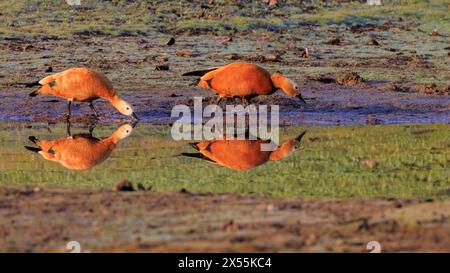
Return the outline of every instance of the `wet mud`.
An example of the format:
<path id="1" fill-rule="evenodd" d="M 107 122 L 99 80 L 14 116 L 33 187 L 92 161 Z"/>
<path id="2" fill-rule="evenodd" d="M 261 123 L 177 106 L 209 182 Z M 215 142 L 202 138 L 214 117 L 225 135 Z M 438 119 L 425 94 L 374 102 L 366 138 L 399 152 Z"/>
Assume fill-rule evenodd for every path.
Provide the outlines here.
<path id="1" fill-rule="evenodd" d="M 279 105 L 280 113 L 280 123 L 284 125 L 296 125 L 300 124 L 325 125 L 367 124 L 372 119 L 378 119 L 381 124 L 450 122 L 450 96 L 428 95 L 419 93 L 399 92 L 388 91 L 390 87 L 382 83 L 360 86 L 341 86 L 337 84 L 313 83 L 303 85 L 303 95 L 307 102 L 306 106 L 294 98 L 290 98 L 280 92 L 271 95 L 255 98 L 252 102 L 255 106 L 264 105 Z M 159 124 L 171 124 L 179 117 L 171 117 L 171 110 L 176 105 L 184 105 L 193 106 L 193 97 L 202 97 L 204 107 L 209 103 L 213 103 L 217 99 L 207 91 L 194 88 L 176 89 L 152 89 L 141 95 L 123 95 L 127 100 L 135 106 L 136 112 L 143 122 Z M 65 101 L 47 96 L 29 98 L 26 92 L 19 90 L 10 94 L 0 93 L 0 121 L 60 122 L 65 120 L 64 116 L 67 106 Z M 95 103 L 100 113 L 100 122 L 122 121 L 128 119 L 118 113 L 107 101 L 99 101 Z M 83 122 L 92 118 L 92 114 L 87 104 L 75 104 L 73 120 L 77 122 Z M 237 99 L 230 99 L 225 103 L 236 105 L 241 101 Z"/>

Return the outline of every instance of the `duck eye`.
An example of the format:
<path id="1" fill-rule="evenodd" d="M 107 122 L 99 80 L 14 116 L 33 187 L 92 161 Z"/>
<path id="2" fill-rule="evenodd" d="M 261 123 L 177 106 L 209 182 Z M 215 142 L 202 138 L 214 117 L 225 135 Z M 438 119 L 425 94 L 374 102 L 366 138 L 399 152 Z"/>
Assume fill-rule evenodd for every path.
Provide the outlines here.
<path id="1" fill-rule="evenodd" d="M 294 90 L 298 90 L 298 86 L 293 87 L 296 89 Z"/>
<path id="2" fill-rule="evenodd" d="M 127 130 L 126 133 L 129 133 L 129 130 Z"/>
<path id="3" fill-rule="evenodd" d="M 127 106 L 126 110 L 130 110 L 129 106 L 128 108 Z"/>

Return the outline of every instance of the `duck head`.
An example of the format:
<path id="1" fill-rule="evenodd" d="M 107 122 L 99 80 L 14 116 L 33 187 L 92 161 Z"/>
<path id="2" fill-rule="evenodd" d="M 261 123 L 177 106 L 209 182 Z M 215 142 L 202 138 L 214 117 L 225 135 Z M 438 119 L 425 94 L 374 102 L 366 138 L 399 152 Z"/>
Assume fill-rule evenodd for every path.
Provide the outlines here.
<path id="1" fill-rule="evenodd" d="M 271 77 L 272 83 L 273 83 L 275 87 L 280 89 L 285 93 L 290 96 L 296 97 L 306 104 L 306 102 L 303 98 L 299 89 L 298 85 L 294 82 L 283 76 L 279 74 L 273 74 Z"/>

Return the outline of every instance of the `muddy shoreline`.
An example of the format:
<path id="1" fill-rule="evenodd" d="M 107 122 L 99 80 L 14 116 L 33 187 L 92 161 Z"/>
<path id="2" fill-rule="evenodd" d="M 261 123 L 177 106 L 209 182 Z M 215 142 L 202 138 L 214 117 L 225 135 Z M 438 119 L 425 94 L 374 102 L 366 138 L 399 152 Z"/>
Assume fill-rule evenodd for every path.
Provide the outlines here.
<path id="1" fill-rule="evenodd" d="M 280 124 L 288 126 L 301 124 L 318 125 L 327 125 L 372 124 L 419 123 L 450 123 L 450 96 L 440 95 L 428 95 L 417 93 L 402 93 L 383 90 L 384 85 L 377 83 L 348 87 L 344 87 L 334 84 L 320 84 L 314 83 L 303 85 L 302 89 L 308 105 L 304 105 L 299 101 L 278 92 L 270 96 L 256 98 L 253 102 L 256 106 L 260 105 L 280 105 Z M 124 93 L 123 97 L 133 104 L 142 122 L 161 124 L 171 124 L 178 118 L 170 118 L 172 107 L 179 104 L 189 105 L 193 110 L 193 97 L 202 96 L 204 106 L 216 99 L 207 91 L 192 87 L 193 88 L 153 89 L 131 94 Z M 57 122 L 63 120 L 67 102 L 50 96 L 28 97 L 28 89 L 15 89 L 0 93 L 0 121 L 31 122 Z M 120 115 L 105 101 L 100 100 L 95 103 L 101 114 L 100 122 L 108 122 L 126 120 L 126 117 Z M 75 107 L 73 121 L 83 121 L 89 118 L 90 110 L 85 103 Z M 238 99 L 228 101 L 229 103 L 240 104 Z"/>
<path id="2" fill-rule="evenodd" d="M 279 91 L 271 96 L 255 98 L 254 103 L 280 105 L 280 122 L 285 125 L 308 124 L 314 125 L 420 123 L 450 123 L 450 99 L 448 85 L 448 75 L 444 69 L 449 66 L 445 46 L 448 40 L 444 35 L 429 38 L 428 34 L 413 30 L 398 33 L 388 29 L 379 30 L 380 37 L 384 37 L 381 46 L 368 46 L 365 33 L 356 33 L 346 30 L 346 39 L 342 45 L 329 44 L 329 39 L 334 36 L 334 27 L 316 27 L 292 30 L 292 34 L 273 32 L 244 32 L 222 36 L 202 34 L 197 35 L 181 34 L 176 37 L 175 45 L 169 46 L 165 45 L 171 36 L 160 32 L 151 33 L 148 37 L 132 36 L 97 38 L 91 35 L 81 35 L 53 40 L 21 38 L 0 41 L 0 50 L 3 70 L 0 74 L 0 121 L 56 122 L 63 119 L 67 103 L 51 96 L 39 96 L 32 99 L 27 96 L 34 89 L 25 87 L 24 83 L 31 82 L 71 67 L 82 66 L 101 71 L 110 78 L 119 94 L 134 105 L 143 122 L 169 124 L 175 120 L 169 118 L 172 107 L 177 104 L 192 105 L 193 96 L 202 96 L 205 101 L 215 101 L 211 92 L 192 86 L 195 77 L 181 77 L 184 72 L 207 67 L 217 66 L 236 61 L 249 60 L 262 66 L 272 73 L 280 73 L 297 82 L 307 102 L 307 107 Z M 101 116 L 101 123 L 125 118 L 104 101 L 97 103 Z M 91 112 L 85 104 L 80 110 L 75 109 L 75 121 L 84 121 Z M 307 45 L 311 54 L 306 58 L 299 53 Z M 407 39 L 409 44 L 399 44 L 398 39 Z M 157 70 L 163 65 L 169 70 Z"/>

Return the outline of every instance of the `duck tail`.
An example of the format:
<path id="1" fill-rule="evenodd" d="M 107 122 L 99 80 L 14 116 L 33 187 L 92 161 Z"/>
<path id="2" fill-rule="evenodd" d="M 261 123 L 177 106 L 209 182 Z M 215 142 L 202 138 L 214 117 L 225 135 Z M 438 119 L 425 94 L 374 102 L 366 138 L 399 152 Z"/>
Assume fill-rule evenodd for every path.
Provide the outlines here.
<path id="1" fill-rule="evenodd" d="M 39 153 L 41 150 L 42 152 L 41 148 L 26 146 L 24 146 L 26 149 L 30 151 L 35 153 Z"/>
<path id="2" fill-rule="evenodd" d="M 201 159 L 204 160 L 211 162 L 215 162 L 212 160 L 200 153 L 181 153 L 181 155 L 188 157 Z"/>
<path id="3" fill-rule="evenodd" d="M 183 76 L 200 76 L 200 77 L 214 70 L 218 69 L 218 67 L 212 67 L 214 68 L 209 68 L 209 69 L 193 71 L 184 73 L 184 74 L 181 75 Z"/>
<path id="4" fill-rule="evenodd" d="M 190 143 L 188 144 L 196 150 L 199 151 L 199 147 L 197 146 L 198 142 L 196 143 Z"/>
<path id="5" fill-rule="evenodd" d="M 40 89 L 38 89 L 34 91 L 29 94 L 30 97 L 34 97 L 38 95 L 38 90 Z"/>
<path id="6" fill-rule="evenodd" d="M 40 85 L 39 81 L 33 81 L 35 82 L 31 82 L 25 83 L 25 87 L 29 88 L 31 87 L 40 86 Z"/>
<path id="7" fill-rule="evenodd" d="M 55 91 L 52 88 L 51 82 L 50 84 L 46 84 L 41 86 L 41 87 L 29 94 L 30 97 L 34 97 L 38 95 L 39 94 L 54 94 Z"/>
<path id="8" fill-rule="evenodd" d="M 38 82 L 40 81 L 35 81 L 33 82 L 25 83 L 25 87 L 29 88 L 37 86 L 41 86 L 42 85 Z M 40 89 L 38 89 L 29 94 L 30 97 L 34 97 L 38 95 L 38 90 Z"/>
<path id="9" fill-rule="evenodd" d="M 30 141 L 35 144 L 37 145 L 39 144 L 37 144 L 38 140 L 35 136 L 29 136 L 28 140 L 29 138 L 29 142 Z"/>

